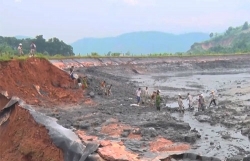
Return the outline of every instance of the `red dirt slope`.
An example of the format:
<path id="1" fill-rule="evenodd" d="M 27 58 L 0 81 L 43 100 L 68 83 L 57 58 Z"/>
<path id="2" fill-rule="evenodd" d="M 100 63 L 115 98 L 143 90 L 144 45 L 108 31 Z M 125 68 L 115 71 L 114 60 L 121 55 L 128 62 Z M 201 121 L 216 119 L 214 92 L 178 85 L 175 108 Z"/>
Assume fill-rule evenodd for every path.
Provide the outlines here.
<path id="1" fill-rule="evenodd" d="M 22 108 L 17 105 L 13 105 L 11 110 L 9 120 L 0 126 L 0 144 L 1 142 L 0 151 L 0 160 L 3 161 L 63 161 L 63 152 L 54 145 L 48 134 L 48 130 L 43 126 L 36 123 L 33 118 L 28 111 Z M 8 102 L 7 98 L 2 97 L 0 93 L 1 99 L 0 97 L 0 102 Z M 0 107 L 2 109 L 4 105 Z"/>
<path id="2" fill-rule="evenodd" d="M 22 61 L 20 60 L 14 60 L 6 62 L 0 62 L 0 90 L 7 91 L 10 96 L 14 95 L 19 97 L 26 101 L 27 103 L 32 104 L 38 104 L 41 102 L 48 102 L 57 104 L 66 102 L 71 103 L 79 101 L 83 97 L 82 90 L 78 89 L 73 89 L 73 81 L 70 79 L 68 74 L 54 66 L 50 62 L 45 59 L 37 58 L 31 58 Z M 36 90 L 35 86 L 39 86 L 42 96 L 38 94 L 37 90 Z"/>

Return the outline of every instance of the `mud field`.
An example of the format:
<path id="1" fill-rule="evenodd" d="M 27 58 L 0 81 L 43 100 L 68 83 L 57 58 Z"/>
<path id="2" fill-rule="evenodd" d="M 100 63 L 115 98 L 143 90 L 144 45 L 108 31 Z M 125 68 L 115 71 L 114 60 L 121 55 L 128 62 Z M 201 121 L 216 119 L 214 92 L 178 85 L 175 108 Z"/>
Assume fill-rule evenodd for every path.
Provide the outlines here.
<path id="1" fill-rule="evenodd" d="M 172 153 L 180 153 L 173 158 L 182 160 L 183 158 L 193 160 L 230 160 L 247 160 L 250 153 L 248 136 L 250 131 L 249 124 L 250 126 L 250 104 L 249 95 L 250 89 L 249 56 L 240 57 L 213 59 L 196 58 L 195 60 L 171 60 L 163 62 L 153 63 L 146 63 L 122 64 L 114 66 L 84 67 L 77 70 L 79 74 L 87 75 L 89 79 L 89 84 L 88 93 L 93 92 L 95 105 L 89 106 L 81 106 L 73 108 L 69 111 L 61 110 L 57 115 L 60 124 L 66 127 L 79 129 L 84 132 L 84 137 L 99 140 L 106 140 L 122 142 L 126 149 L 136 155 L 138 160 L 152 160 L 167 156 Z M 218 94 L 217 106 L 212 106 L 202 113 L 197 111 L 197 102 L 194 103 L 195 111 L 190 111 L 186 110 L 184 114 L 179 114 L 176 109 L 177 107 L 177 95 L 180 94 L 185 98 L 188 92 L 193 96 L 195 101 L 200 93 L 204 93 L 207 106 L 210 102 L 209 94 L 212 89 Z M 160 89 L 163 100 L 160 111 L 148 103 L 135 107 L 130 105 L 136 103 L 135 92 L 138 87 L 144 88 L 148 85 L 150 93 L 155 90 Z M 112 92 L 112 96 L 108 97 L 104 95 L 100 92 L 99 85 L 102 80 L 113 85 Z M 187 109 L 187 102 L 185 99 L 184 104 Z"/>
<path id="2" fill-rule="evenodd" d="M 50 60 L 55 65 L 63 70 L 56 68 L 44 60 L 30 59 L 21 63 L 15 62 L 0 64 L 0 74 L 2 81 L 0 85 L 0 90 L 8 91 L 9 95 L 16 95 L 25 101 L 25 106 L 32 105 L 27 108 L 23 108 L 16 105 L 10 107 L 4 106 L 9 100 L 0 95 L 0 136 L 3 136 L 1 141 L 8 140 L 8 144 L 2 144 L 0 150 L 0 159 L 12 157 L 12 160 L 20 160 L 14 157 L 14 152 L 23 160 L 41 160 L 52 159 L 53 152 L 49 150 L 42 152 L 42 148 L 34 150 L 38 147 L 46 146 L 55 150 L 58 155 L 53 160 L 78 161 L 121 161 L 180 161 L 184 160 L 211 161 L 228 160 L 226 161 L 250 160 L 250 144 L 249 140 L 250 134 L 250 79 L 249 66 L 250 56 L 244 56 L 212 57 L 194 57 L 180 58 L 176 57 L 163 59 L 155 58 L 113 58 L 77 60 Z M 180 114 L 177 110 L 177 97 L 179 93 L 185 98 L 189 92 L 196 100 L 198 94 L 203 93 L 208 106 L 210 101 L 209 94 L 212 89 L 218 94 L 217 106 L 212 106 L 201 112 L 197 111 L 197 100 L 194 104 L 194 111 L 188 111 L 187 106 L 187 100 L 183 100 L 186 109 L 184 114 Z M 147 85 L 150 93 L 160 88 L 163 99 L 160 112 L 149 101 L 137 107 L 130 105 L 136 103 L 135 91 L 140 87 L 144 89 Z M 78 89 L 68 77 L 68 68 L 72 65 L 77 66 L 76 73 L 87 77 L 88 88 Z M 100 82 L 105 80 L 108 85 L 112 85 L 112 96 L 106 96 L 100 88 Z M 28 126 L 32 127 L 32 133 L 25 132 Z M 37 142 L 38 132 L 40 140 L 48 140 L 45 142 Z M 23 130 L 20 135 L 15 127 Z M 24 138 L 30 143 L 19 142 Z M 22 77 L 18 74 L 26 69 Z M 20 121 L 20 116 L 28 119 Z M 36 70 L 41 70 L 38 76 Z M 78 136 L 82 141 L 77 141 Z M 27 121 L 33 123 L 28 125 Z M 78 149 L 76 153 L 73 149 Z M 73 160 L 71 155 L 75 155 Z M 72 143 L 76 144 L 73 148 Z M 45 129 L 49 130 L 47 134 Z M 70 134 L 71 138 L 66 136 Z M 14 141 L 15 145 L 11 146 Z M 15 72 L 12 76 L 11 72 Z"/>

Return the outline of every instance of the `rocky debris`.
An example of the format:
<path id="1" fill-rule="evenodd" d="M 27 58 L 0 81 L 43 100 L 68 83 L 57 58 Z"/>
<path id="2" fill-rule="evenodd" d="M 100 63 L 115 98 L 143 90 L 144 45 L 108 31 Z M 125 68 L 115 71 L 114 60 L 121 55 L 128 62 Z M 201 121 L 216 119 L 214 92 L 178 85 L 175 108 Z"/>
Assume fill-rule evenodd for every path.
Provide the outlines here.
<path id="1" fill-rule="evenodd" d="M 242 129 L 241 130 L 241 134 L 244 135 L 248 135 L 250 132 L 250 128 L 244 128 Z"/>
<path id="2" fill-rule="evenodd" d="M 195 117 L 199 122 L 210 122 L 211 120 L 210 116 L 204 115 L 200 115 Z"/>
<path id="3" fill-rule="evenodd" d="M 227 139 L 231 138 L 231 137 L 230 133 L 226 132 L 221 132 L 221 136 L 223 139 Z"/>
<path id="4" fill-rule="evenodd" d="M 190 145 L 186 144 L 180 144 L 182 143 L 176 144 L 169 140 L 162 138 L 157 138 L 157 139 L 151 142 L 150 144 L 150 148 L 152 152 L 163 152 L 178 151 L 178 152 L 182 151 L 186 151 L 190 149 Z"/>
<path id="5" fill-rule="evenodd" d="M 100 157 L 102 156 L 98 155 L 100 154 L 95 153 L 91 154 L 87 157 L 86 161 L 106 161 L 102 158 Z"/>
<path id="6" fill-rule="evenodd" d="M 121 136 L 122 132 L 123 134 L 124 129 L 128 129 L 131 128 L 127 125 L 125 125 L 117 123 L 112 123 L 114 124 L 110 124 L 103 126 L 102 127 L 101 132 L 110 136 L 112 136 L 116 137 Z"/>
<path id="7" fill-rule="evenodd" d="M 95 97 L 95 93 L 93 91 L 89 93 L 90 97 L 93 98 Z"/>
<path id="8" fill-rule="evenodd" d="M 171 153 L 164 157 L 164 156 L 157 157 L 160 159 L 158 160 L 165 161 L 179 161 L 186 160 L 190 161 L 188 160 L 196 161 L 200 160 L 201 161 L 221 161 L 221 159 L 213 157 L 209 157 L 203 156 L 197 154 L 191 153 L 177 153 L 171 154 Z"/>
<path id="9" fill-rule="evenodd" d="M 129 152 L 123 144 L 122 142 L 117 142 L 105 141 L 100 142 L 101 146 L 98 150 L 98 153 L 103 159 L 111 161 L 137 161 L 141 160 L 137 154 L 130 152 Z"/>
<path id="10" fill-rule="evenodd" d="M 98 140 L 99 140 L 97 136 L 93 136 L 87 135 L 84 131 L 78 130 L 77 129 L 76 133 L 82 141 L 85 145 L 86 144 L 90 142 L 94 142 L 92 141 L 98 142 Z"/>
<path id="11" fill-rule="evenodd" d="M 130 135 L 131 131 L 131 129 L 123 129 L 123 131 L 121 135 L 121 137 L 128 137 Z"/>
<path id="12" fill-rule="evenodd" d="M 242 161 L 244 157 L 242 156 L 236 155 L 238 156 L 236 156 L 226 159 L 226 161 Z"/>
<path id="13" fill-rule="evenodd" d="M 250 155 L 248 156 L 243 158 L 243 161 L 250 161 Z"/>
<path id="14" fill-rule="evenodd" d="M 154 137 L 158 136 L 158 134 L 155 128 L 151 127 L 147 128 L 143 128 L 142 132 L 142 136 L 145 137 Z"/>
<path id="15" fill-rule="evenodd" d="M 190 143 L 195 143 L 197 139 L 201 137 L 202 136 L 198 133 L 189 133 L 187 134 L 186 134 L 182 137 L 184 137 L 184 141 Z"/>

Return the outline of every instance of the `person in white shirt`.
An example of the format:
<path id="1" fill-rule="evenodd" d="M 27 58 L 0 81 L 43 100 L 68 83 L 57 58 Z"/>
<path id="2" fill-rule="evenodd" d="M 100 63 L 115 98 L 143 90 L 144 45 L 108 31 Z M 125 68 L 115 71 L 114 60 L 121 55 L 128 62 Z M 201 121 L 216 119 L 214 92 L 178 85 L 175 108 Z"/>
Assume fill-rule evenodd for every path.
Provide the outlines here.
<path id="1" fill-rule="evenodd" d="M 137 92 L 136 90 L 137 101 L 137 105 L 139 105 L 141 97 L 141 88 L 138 88 Z"/>
<path id="2" fill-rule="evenodd" d="M 187 99 L 189 103 L 188 106 L 189 104 L 189 109 L 191 109 L 193 105 L 193 98 L 191 94 L 190 96 L 190 92 L 189 94 L 188 92 Z"/>
<path id="3" fill-rule="evenodd" d="M 19 56 L 24 55 L 23 52 L 22 48 L 22 44 L 20 43 L 18 47 L 18 52 Z"/>
<path id="4" fill-rule="evenodd" d="M 181 95 L 179 93 L 178 97 L 178 101 L 179 109 L 181 113 L 184 113 L 184 107 Z"/>
<path id="5" fill-rule="evenodd" d="M 148 87 L 146 87 L 145 90 L 142 91 L 142 104 L 147 103 L 149 94 L 148 93 Z"/>

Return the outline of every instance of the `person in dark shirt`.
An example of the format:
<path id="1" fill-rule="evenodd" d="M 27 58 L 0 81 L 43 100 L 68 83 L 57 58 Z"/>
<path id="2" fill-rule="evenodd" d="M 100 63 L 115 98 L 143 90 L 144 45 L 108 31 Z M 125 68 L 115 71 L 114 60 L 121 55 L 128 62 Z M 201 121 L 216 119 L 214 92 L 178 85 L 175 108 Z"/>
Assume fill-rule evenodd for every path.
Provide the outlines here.
<path id="1" fill-rule="evenodd" d="M 73 81 L 75 79 L 73 75 L 74 73 L 74 66 L 71 66 L 70 71 L 70 77 Z"/>
<path id="2" fill-rule="evenodd" d="M 77 81 L 79 88 L 82 87 L 82 77 L 80 75 L 77 79 Z"/>

